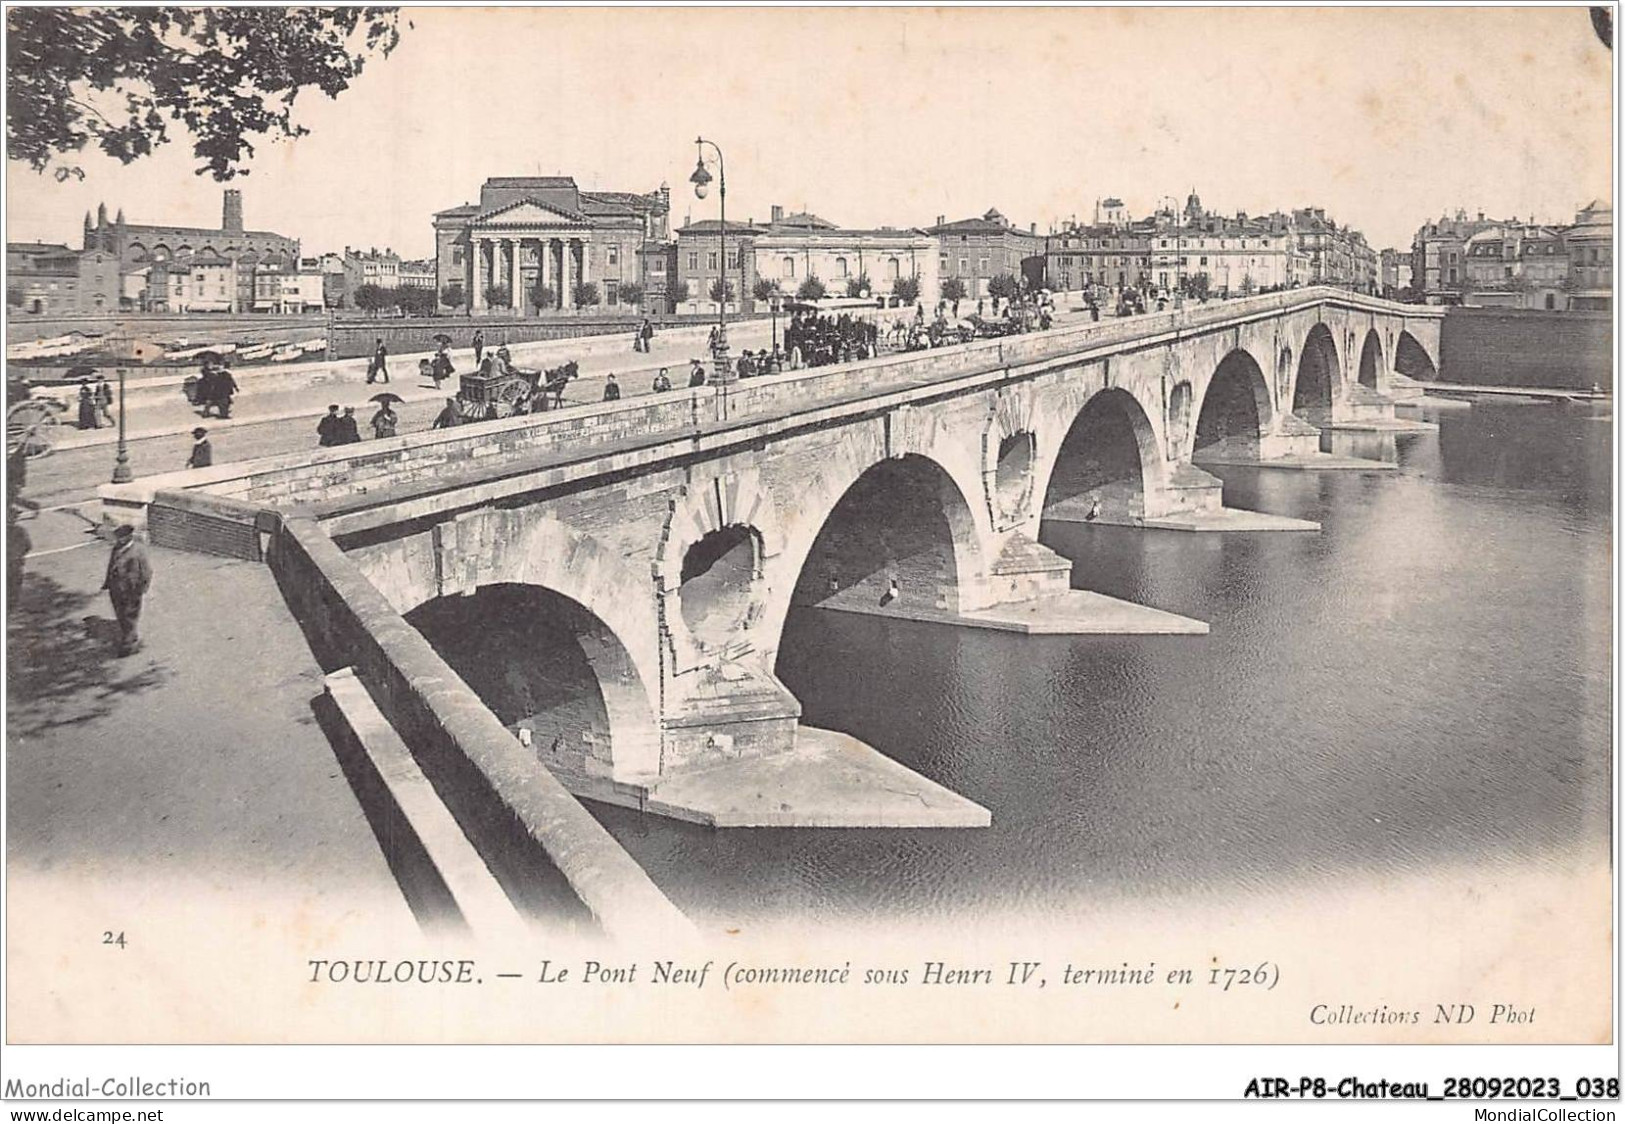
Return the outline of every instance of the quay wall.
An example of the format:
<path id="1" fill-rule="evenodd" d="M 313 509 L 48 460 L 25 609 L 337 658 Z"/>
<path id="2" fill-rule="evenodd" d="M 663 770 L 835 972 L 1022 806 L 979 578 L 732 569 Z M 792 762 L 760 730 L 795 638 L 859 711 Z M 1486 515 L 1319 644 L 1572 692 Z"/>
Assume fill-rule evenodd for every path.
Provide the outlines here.
<path id="1" fill-rule="evenodd" d="M 1480 385 L 1519 386 L 1590 391 L 1594 385 L 1605 391 L 1613 390 L 1613 356 L 1612 317 L 1610 313 L 1453 307 L 1444 316 L 1441 335 L 1441 381 Z"/>

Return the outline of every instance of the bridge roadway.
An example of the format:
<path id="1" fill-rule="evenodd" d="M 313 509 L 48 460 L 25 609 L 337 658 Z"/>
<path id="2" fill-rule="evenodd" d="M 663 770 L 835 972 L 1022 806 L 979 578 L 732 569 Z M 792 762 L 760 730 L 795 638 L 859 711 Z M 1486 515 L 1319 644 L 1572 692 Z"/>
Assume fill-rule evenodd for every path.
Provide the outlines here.
<path id="1" fill-rule="evenodd" d="M 716 825 L 971 825 L 988 822 L 986 811 L 845 736 L 800 725 L 800 706 L 774 673 L 786 618 L 793 605 L 1017 631 L 1205 631 L 1205 625 L 1071 589 L 1071 564 L 1037 541 L 1042 519 L 1200 530 L 1312 530 L 1314 525 L 1224 508 L 1221 483 L 1197 466 L 1204 462 L 1320 469 L 1381 467 L 1320 453 L 1321 430 L 1406 431 L 1389 395 L 1395 374 L 1433 380 L 1441 312 L 1316 288 L 834 367 L 154 478 L 101 491 L 114 518 L 142 519 L 179 546 L 226 523 L 277 515 L 292 542 L 271 552 L 308 634 L 365 653 L 409 745 L 420 714 L 392 693 L 413 690 L 385 644 L 352 633 L 362 617 L 394 637 L 395 624 L 463 621 L 449 632 L 499 647 L 501 621 L 515 616 L 564 639 L 589 669 L 595 690 L 556 713 L 534 711 L 465 652 L 432 677 L 469 685 L 551 773 L 577 794 Z M 341 612 L 358 598 L 385 608 Z"/>

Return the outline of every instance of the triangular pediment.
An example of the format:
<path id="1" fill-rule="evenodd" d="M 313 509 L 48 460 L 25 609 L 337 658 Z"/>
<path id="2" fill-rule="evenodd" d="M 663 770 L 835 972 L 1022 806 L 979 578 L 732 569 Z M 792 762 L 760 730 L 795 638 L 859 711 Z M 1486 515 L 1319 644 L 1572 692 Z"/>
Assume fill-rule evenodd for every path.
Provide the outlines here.
<path id="1" fill-rule="evenodd" d="M 475 223 L 481 225 L 579 226 L 585 223 L 585 217 L 527 197 L 477 216 Z"/>

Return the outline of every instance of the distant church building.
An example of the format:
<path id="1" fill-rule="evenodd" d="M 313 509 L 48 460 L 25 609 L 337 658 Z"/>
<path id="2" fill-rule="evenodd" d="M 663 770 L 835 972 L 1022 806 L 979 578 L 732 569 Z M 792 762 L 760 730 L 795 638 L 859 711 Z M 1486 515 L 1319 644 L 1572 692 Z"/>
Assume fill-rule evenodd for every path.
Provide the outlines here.
<path id="1" fill-rule="evenodd" d="M 462 303 L 472 311 L 526 312 L 537 308 L 537 290 L 545 287 L 548 307 L 574 308 L 577 284 L 593 283 L 604 306 L 620 305 L 620 287 L 634 282 L 649 294 L 664 293 L 669 255 L 669 189 L 664 186 L 648 194 L 581 191 L 570 176 L 541 177 L 491 177 L 481 186 L 480 201 L 440 211 L 434 216 L 437 285 L 443 304 L 448 289 L 460 290 Z"/>
<path id="2" fill-rule="evenodd" d="M 117 256 L 123 273 L 138 270 L 155 263 L 197 257 L 223 259 L 236 265 L 237 309 L 254 307 L 254 267 L 263 264 L 288 272 L 298 266 L 300 247 L 298 240 L 271 232 L 244 230 L 242 194 L 238 189 L 225 189 L 221 229 L 128 224 L 121 209 L 110 223 L 105 204 L 99 206 L 94 224 L 88 211 L 84 219 L 83 250 L 108 252 Z"/>

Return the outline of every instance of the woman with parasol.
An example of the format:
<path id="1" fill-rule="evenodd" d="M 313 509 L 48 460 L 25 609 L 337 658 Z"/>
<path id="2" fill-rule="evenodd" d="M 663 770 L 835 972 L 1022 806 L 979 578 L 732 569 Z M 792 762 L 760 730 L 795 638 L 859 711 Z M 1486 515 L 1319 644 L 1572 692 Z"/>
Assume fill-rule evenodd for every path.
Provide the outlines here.
<path id="1" fill-rule="evenodd" d="M 388 392 L 384 392 L 374 396 L 369 400 L 380 403 L 380 408 L 370 421 L 376 440 L 395 436 L 399 420 L 397 415 L 392 408 L 392 404 L 403 402 L 400 397 Z"/>

